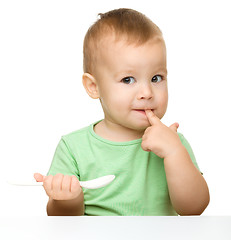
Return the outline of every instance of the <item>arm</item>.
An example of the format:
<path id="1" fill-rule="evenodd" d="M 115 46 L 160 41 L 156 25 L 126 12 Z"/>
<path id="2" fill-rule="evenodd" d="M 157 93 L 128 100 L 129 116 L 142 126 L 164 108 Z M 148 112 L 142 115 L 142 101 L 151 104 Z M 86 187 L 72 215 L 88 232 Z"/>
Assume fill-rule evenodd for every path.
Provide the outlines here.
<path id="1" fill-rule="evenodd" d="M 169 190 L 170 198 L 174 208 L 179 215 L 200 215 L 205 209 L 209 203 L 209 191 L 206 182 L 201 174 L 192 162 L 190 157 L 187 151 L 182 144 L 182 147 L 165 158 L 164 157 L 164 162 L 167 181 Z"/>
<path id="2" fill-rule="evenodd" d="M 164 163 L 170 198 L 173 206 L 176 212 L 181 215 L 200 215 L 206 208 L 209 202 L 209 191 L 206 183 L 203 177 L 194 165 L 186 149 L 183 145 L 177 133 L 178 124 L 174 124 L 169 127 L 165 126 L 155 114 L 151 110 L 146 110 L 146 115 L 151 125 L 151 126 L 146 129 L 142 139 L 141 147 L 146 151 L 151 151 L 160 157 L 164 159 Z"/>
<path id="3" fill-rule="evenodd" d="M 76 198 L 71 200 L 55 200 L 51 198 L 49 198 L 49 200 L 47 204 L 47 215 L 50 216 L 79 216 L 84 215 L 84 199 L 83 190 L 80 195 Z"/>

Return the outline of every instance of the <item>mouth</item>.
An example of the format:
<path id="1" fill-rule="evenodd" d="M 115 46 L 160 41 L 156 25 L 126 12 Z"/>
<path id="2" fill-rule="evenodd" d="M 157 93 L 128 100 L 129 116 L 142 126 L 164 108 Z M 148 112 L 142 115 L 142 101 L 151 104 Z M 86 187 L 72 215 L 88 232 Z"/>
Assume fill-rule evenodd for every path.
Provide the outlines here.
<path id="1" fill-rule="evenodd" d="M 135 111 L 142 114 L 146 115 L 145 110 L 143 109 L 134 109 L 134 111 Z M 147 110 L 151 110 L 153 113 L 154 109 L 145 109 Z"/>

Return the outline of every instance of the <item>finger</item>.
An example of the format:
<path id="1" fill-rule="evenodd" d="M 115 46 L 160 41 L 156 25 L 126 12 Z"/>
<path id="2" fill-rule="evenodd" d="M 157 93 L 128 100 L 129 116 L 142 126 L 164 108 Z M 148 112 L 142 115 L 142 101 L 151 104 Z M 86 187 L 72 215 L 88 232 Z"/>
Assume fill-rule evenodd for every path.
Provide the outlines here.
<path id="1" fill-rule="evenodd" d="M 51 196 L 52 194 L 52 186 L 53 176 L 51 175 L 47 176 L 46 176 L 43 183 L 43 186 L 48 196 Z"/>
<path id="2" fill-rule="evenodd" d="M 177 123 L 173 123 L 175 124 L 172 124 L 169 128 L 176 132 L 177 132 L 177 130 L 179 126 L 179 124 Z"/>
<path id="3" fill-rule="evenodd" d="M 58 192 L 62 190 L 62 186 L 63 174 L 59 174 L 61 173 L 57 174 L 53 177 L 52 184 L 52 188 L 54 192 Z"/>
<path id="4" fill-rule="evenodd" d="M 142 140 L 141 147 L 144 151 L 150 152 L 151 151 L 146 144 L 146 143 L 147 142 L 143 141 Z"/>
<path id="5" fill-rule="evenodd" d="M 151 125 L 153 125 L 159 122 L 160 121 L 158 117 L 152 112 L 154 111 L 149 110 L 145 110 L 146 115 Z"/>
<path id="6" fill-rule="evenodd" d="M 52 187 L 52 182 L 54 177 L 51 175 L 47 176 L 44 178 L 43 186 L 51 189 Z"/>
<path id="7" fill-rule="evenodd" d="M 79 181 L 77 177 L 73 175 L 71 179 L 71 191 L 72 193 L 76 191 L 80 186 Z"/>
<path id="8" fill-rule="evenodd" d="M 67 192 L 71 192 L 71 176 L 67 175 L 64 175 L 62 183 L 62 191 Z"/>
<path id="9" fill-rule="evenodd" d="M 45 176 L 39 173 L 34 173 L 34 177 L 37 182 L 43 182 L 45 178 Z"/>

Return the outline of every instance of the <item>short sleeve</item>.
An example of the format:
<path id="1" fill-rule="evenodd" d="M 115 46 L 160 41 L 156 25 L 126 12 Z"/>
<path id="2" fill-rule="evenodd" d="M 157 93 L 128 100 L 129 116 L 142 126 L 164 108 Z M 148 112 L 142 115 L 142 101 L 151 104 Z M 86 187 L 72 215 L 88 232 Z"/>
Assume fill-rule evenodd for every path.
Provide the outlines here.
<path id="1" fill-rule="evenodd" d="M 48 175 L 56 175 L 57 173 L 61 173 L 65 175 L 75 175 L 79 180 L 79 173 L 77 163 L 67 144 L 63 138 L 61 138 L 60 142 L 59 142 L 57 147 L 49 170 L 47 174 Z"/>
<path id="2" fill-rule="evenodd" d="M 202 174 L 203 174 L 200 170 L 200 169 L 197 163 L 195 156 L 191 147 L 189 143 L 183 135 L 184 134 L 178 133 L 179 136 L 182 143 L 188 152 L 192 161 L 195 166 L 201 173 Z"/>

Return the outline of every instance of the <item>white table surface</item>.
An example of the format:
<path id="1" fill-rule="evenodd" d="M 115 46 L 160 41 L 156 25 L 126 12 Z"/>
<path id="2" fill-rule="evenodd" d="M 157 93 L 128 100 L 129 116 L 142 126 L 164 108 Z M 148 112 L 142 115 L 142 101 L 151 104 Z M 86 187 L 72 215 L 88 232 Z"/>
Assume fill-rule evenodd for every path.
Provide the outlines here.
<path id="1" fill-rule="evenodd" d="M 169 217 L 90 217 L 86 216 L 76 217 L 0 217 L 0 239 L 4 240 L 11 239 L 36 240 L 53 239 L 57 240 L 61 239 L 70 240 L 89 239 L 93 240 L 128 239 L 147 240 L 151 239 L 192 240 L 203 240 L 207 239 L 212 240 L 231 240 L 231 216 L 220 216 L 213 217 L 211 216 Z"/>

